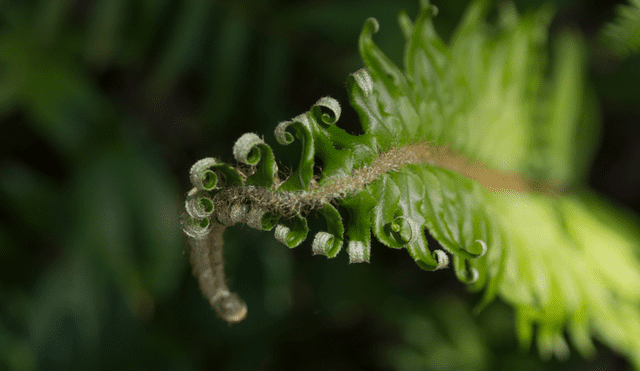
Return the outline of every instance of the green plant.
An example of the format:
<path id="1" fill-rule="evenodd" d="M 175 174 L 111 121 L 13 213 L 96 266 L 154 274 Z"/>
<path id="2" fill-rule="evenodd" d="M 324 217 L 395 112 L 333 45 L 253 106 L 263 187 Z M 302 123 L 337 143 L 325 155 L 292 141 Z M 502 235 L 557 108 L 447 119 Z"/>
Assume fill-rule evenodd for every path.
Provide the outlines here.
<path id="1" fill-rule="evenodd" d="M 598 138 L 593 99 L 584 85 L 584 47 L 580 34 L 565 30 L 554 45 L 553 71 L 547 75 L 547 28 L 553 12 L 547 7 L 520 17 L 509 3 L 499 7 L 498 24 L 495 28 L 484 21 L 490 8 L 487 1 L 473 2 L 448 47 L 438 36 L 430 20 L 438 11 L 425 0 L 415 24 L 403 12 L 398 19 L 406 40 L 403 72 L 378 49 L 371 37 L 379 28 L 374 18 L 366 21 L 358 44 L 365 67 L 350 76 L 347 85 L 351 104 L 357 112 L 365 134 L 353 136 L 336 126 L 342 110 L 336 99 L 323 97 L 307 112 L 276 126 L 276 141 L 286 146 L 298 138 L 302 148 L 299 165 L 286 177 L 281 177 L 271 148 L 257 135 L 249 132 L 237 140 L 233 152 L 239 166 L 231 166 L 211 157 L 198 161 L 190 171 L 193 188 L 187 196 L 184 230 L 190 242 L 193 267 L 204 294 L 222 318 L 231 323 L 243 320 L 247 308 L 238 295 L 230 293 L 225 283 L 222 255 L 224 229 L 240 222 L 258 230 L 275 230 L 276 239 L 292 248 L 300 245 L 308 236 L 307 217 L 315 211 L 326 219 L 326 230 L 316 233 L 311 244 L 314 254 L 336 257 L 346 236 L 350 262 L 369 262 L 372 234 L 389 248 L 406 248 L 421 269 L 438 270 L 451 264 L 458 278 L 473 291 L 484 290 L 484 297 L 475 310 L 480 311 L 497 296 L 516 308 L 518 338 L 526 349 L 535 337 L 541 357 L 567 358 L 569 350 L 563 331 L 567 332 L 575 348 L 587 358 L 594 354 L 593 336 L 626 355 L 640 369 L 640 269 L 637 222 L 584 187 L 584 179 Z M 442 249 L 429 250 L 425 229 L 440 243 Z"/>
<path id="2" fill-rule="evenodd" d="M 606 43 L 612 47 L 618 55 L 623 57 L 640 50 L 640 1 L 636 0 L 630 0 L 628 5 L 618 5 L 616 9 L 617 15 L 613 22 L 607 24 L 602 31 L 602 37 Z"/>

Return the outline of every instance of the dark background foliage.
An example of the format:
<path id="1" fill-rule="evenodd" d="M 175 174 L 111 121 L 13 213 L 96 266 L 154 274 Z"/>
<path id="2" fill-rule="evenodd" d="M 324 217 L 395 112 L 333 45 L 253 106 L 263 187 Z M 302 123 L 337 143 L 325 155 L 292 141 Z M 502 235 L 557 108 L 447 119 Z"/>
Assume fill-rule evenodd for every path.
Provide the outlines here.
<path id="1" fill-rule="evenodd" d="M 309 242 L 290 251 L 269 235 L 238 226 L 228 231 L 225 250 L 230 286 L 248 301 L 249 318 L 232 327 L 215 317 L 192 277 L 177 217 L 188 186 L 188 169 L 194 161 L 210 155 L 230 161 L 232 144 L 243 132 L 257 132 L 272 144 L 275 125 L 305 111 L 321 96 L 330 95 L 347 105 L 345 78 L 362 66 L 356 49 L 360 29 L 366 17 L 377 17 L 382 27 L 374 39 L 399 64 L 404 43 L 395 20 L 401 8 L 416 16 L 418 1 L 337 1 L 74 0 L 0 1 L 0 340 L 0 369 L 20 370 L 119 369 L 194 370 L 363 370 L 557 369 L 564 370 L 627 369 L 626 361 L 600 345 L 597 359 L 589 364 L 574 353 L 567 363 L 539 361 L 535 351 L 519 352 L 514 338 L 512 309 L 497 301 L 476 318 L 470 312 L 480 295 L 468 293 L 451 271 L 423 272 L 404 253 L 374 245 L 371 264 L 349 265 L 345 253 L 333 260 L 311 256 Z M 557 1 L 553 32 L 565 26 L 579 27 L 589 41 L 590 80 L 599 98 L 604 137 L 591 174 L 590 185 L 616 202 L 640 213 L 640 57 L 618 60 L 596 37 L 604 22 L 613 18 L 613 3 L 602 0 Z M 446 41 L 460 18 L 467 1 L 436 2 L 440 9 L 435 26 Z M 353 132 L 361 131 L 355 113 L 347 108 L 339 124 Z M 298 148 L 273 147 L 285 164 L 295 164 Z M 537 0 L 515 2 L 521 11 L 542 4 Z"/>

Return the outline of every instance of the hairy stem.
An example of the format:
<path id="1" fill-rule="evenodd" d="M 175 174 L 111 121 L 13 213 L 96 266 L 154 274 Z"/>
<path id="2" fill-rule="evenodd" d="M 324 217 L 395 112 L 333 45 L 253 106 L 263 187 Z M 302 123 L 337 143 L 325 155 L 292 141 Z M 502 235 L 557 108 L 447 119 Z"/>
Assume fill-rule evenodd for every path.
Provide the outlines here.
<path id="1" fill-rule="evenodd" d="M 191 262 L 194 274 L 198 279 L 200 288 L 203 294 L 207 299 L 220 317 L 228 323 L 236 323 L 241 321 L 246 317 L 247 309 L 245 302 L 236 294 L 230 292 L 226 284 L 226 279 L 224 271 L 223 248 L 224 243 L 223 234 L 226 227 L 216 223 L 213 223 L 209 234 L 203 236 L 193 237 L 189 236 L 187 237 L 191 246 Z"/>
<path id="2" fill-rule="evenodd" d="M 456 152 L 445 146 L 433 146 L 426 143 L 414 143 L 399 147 L 393 146 L 388 151 L 380 153 L 370 165 L 354 170 L 350 176 L 328 179 L 319 183 L 314 181 L 308 191 L 280 191 L 253 185 L 231 187 L 223 190 L 214 197 L 215 208 L 220 213 L 227 213 L 235 205 L 245 204 L 255 208 L 287 217 L 317 209 L 322 205 L 358 192 L 390 171 L 397 171 L 410 164 L 429 164 L 451 170 L 476 181 L 487 190 L 497 193 L 510 192 L 540 192 L 552 195 L 562 192 L 562 187 L 551 183 L 533 180 L 519 174 L 499 172 Z"/>

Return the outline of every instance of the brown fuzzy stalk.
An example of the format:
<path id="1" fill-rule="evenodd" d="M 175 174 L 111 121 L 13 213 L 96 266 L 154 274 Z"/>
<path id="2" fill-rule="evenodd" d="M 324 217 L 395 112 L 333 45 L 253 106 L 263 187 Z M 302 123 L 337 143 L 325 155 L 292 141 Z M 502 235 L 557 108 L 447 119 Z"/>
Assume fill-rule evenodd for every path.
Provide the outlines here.
<path id="1" fill-rule="evenodd" d="M 224 242 L 223 234 L 226 227 L 215 223 L 211 227 L 211 232 L 204 236 L 194 237 L 187 237 L 191 245 L 191 264 L 193 268 L 193 273 L 197 277 L 202 293 L 221 318 L 230 324 L 240 322 L 246 317 L 247 311 L 247 307 L 244 301 L 236 294 L 230 292 L 227 286 L 224 270 L 223 249 Z"/>
<path id="2" fill-rule="evenodd" d="M 382 153 L 370 164 L 354 170 L 350 176 L 332 179 L 321 184 L 314 181 L 308 191 L 294 191 L 284 192 L 256 186 L 237 186 L 224 189 L 214 197 L 215 209 L 221 211 L 230 210 L 233 205 L 247 204 L 251 207 L 287 217 L 317 209 L 324 204 L 360 191 L 389 171 L 397 171 L 407 165 L 425 163 L 448 169 L 475 180 L 482 186 L 492 192 L 540 192 L 554 194 L 562 192 L 560 187 L 547 183 L 537 182 L 521 175 L 504 173 L 491 169 L 444 146 L 433 146 L 426 143 L 412 143 L 401 147 L 393 146 L 387 151 Z"/>

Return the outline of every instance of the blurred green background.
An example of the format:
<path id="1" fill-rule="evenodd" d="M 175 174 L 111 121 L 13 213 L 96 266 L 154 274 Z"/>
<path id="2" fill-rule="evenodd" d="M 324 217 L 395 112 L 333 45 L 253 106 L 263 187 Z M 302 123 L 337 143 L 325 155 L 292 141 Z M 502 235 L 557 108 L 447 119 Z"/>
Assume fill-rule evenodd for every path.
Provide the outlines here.
<path id="1" fill-rule="evenodd" d="M 371 15 L 379 20 L 382 28 L 374 40 L 399 64 L 404 44 L 395 18 L 402 8 L 415 17 L 418 1 L 346 1 L 64 0 L 0 1 L 0 355 L 0 370 L 103 370 L 122 369 L 191 370 L 569 370 L 627 370 L 627 361 L 600 345 L 597 358 L 590 363 L 573 354 L 567 363 L 539 361 L 536 352 L 518 352 L 514 334 L 512 309 L 497 301 L 475 318 L 470 312 L 480 295 L 468 293 L 451 271 L 422 272 L 406 253 L 374 245 L 371 264 L 349 265 L 345 253 L 333 260 L 311 256 L 310 241 L 291 251 L 276 242 L 272 235 L 237 226 L 228 230 L 225 251 L 230 286 L 248 302 L 249 314 L 245 321 L 233 327 L 218 319 L 200 293 L 191 272 L 178 217 L 188 185 L 188 169 L 196 160 L 210 155 L 230 161 L 232 144 L 245 131 L 257 132 L 272 144 L 275 125 L 307 110 L 320 96 L 331 95 L 346 105 L 345 78 L 362 66 L 356 49 L 362 22 Z M 596 37 L 603 23 L 613 18 L 614 1 L 556 1 L 557 14 L 550 34 L 566 26 L 579 27 L 588 39 L 590 83 L 598 96 L 603 125 L 602 140 L 589 185 L 617 203 L 640 213 L 640 57 L 618 60 Z M 447 41 L 466 5 L 467 1 L 433 1 L 440 8 L 435 27 Z M 352 132 L 360 132 L 356 114 L 348 108 L 338 124 Z M 274 151 L 286 164 L 296 163 L 297 148 L 275 146 Z M 520 11 L 541 6 L 541 0 L 516 1 Z"/>

